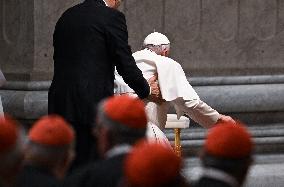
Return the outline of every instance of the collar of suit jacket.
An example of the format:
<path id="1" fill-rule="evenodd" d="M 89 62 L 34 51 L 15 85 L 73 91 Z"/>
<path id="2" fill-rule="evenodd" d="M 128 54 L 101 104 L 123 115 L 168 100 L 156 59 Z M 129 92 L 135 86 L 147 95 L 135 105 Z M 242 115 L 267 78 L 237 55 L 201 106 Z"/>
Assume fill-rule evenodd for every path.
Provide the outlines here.
<path id="1" fill-rule="evenodd" d="M 100 5 L 106 5 L 107 6 L 106 2 L 103 0 L 85 0 L 85 2 L 89 2 L 96 3 Z"/>
<path id="2" fill-rule="evenodd" d="M 108 6 L 108 5 L 105 0 L 103 0 L 106 6 Z"/>
<path id="3" fill-rule="evenodd" d="M 223 171 L 213 168 L 203 168 L 202 172 L 202 176 L 205 177 L 206 177 L 222 181 L 228 184 L 233 187 L 235 187 L 239 186 L 239 184 L 237 180 L 232 176 Z"/>

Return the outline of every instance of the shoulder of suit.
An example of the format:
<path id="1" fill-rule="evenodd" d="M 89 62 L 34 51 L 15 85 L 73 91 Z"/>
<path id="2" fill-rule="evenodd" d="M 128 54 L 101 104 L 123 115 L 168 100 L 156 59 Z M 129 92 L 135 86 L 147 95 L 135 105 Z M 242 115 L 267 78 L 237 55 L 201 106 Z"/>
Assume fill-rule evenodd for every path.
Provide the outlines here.
<path id="1" fill-rule="evenodd" d="M 106 12 L 106 14 L 110 16 L 110 17 L 112 16 L 125 17 L 123 13 L 116 9 L 108 7 L 109 6 L 101 5 L 96 5 L 95 7 L 99 10 Z M 85 4 L 83 3 L 79 4 L 74 6 L 74 7 L 79 6 Z"/>
<path id="2" fill-rule="evenodd" d="M 77 11 L 77 10 L 81 5 L 82 4 L 77 4 L 75 5 L 71 7 L 70 7 L 62 13 L 59 20 L 64 18 L 64 17 L 69 15 L 70 14 L 75 11 Z"/>
<path id="3" fill-rule="evenodd" d="M 107 8 L 106 14 L 109 16 L 106 17 L 107 21 L 108 19 L 107 24 L 109 24 L 113 25 L 113 23 L 119 23 L 126 26 L 126 22 L 125 15 L 121 12 L 112 8 L 106 7 L 104 8 Z"/>
<path id="4" fill-rule="evenodd" d="M 111 14 L 113 15 L 125 17 L 125 15 L 120 11 L 116 9 L 108 7 L 109 6 L 101 6 L 101 8 L 103 8 Z"/>

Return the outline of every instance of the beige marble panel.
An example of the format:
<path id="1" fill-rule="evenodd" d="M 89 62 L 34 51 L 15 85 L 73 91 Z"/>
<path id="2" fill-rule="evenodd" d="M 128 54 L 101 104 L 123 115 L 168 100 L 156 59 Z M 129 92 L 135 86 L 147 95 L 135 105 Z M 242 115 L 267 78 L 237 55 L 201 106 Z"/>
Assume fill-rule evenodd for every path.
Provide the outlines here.
<path id="1" fill-rule="evenodd" d="M 273 74 L 280 74 L 284 73 L 284 65 L 283 61 L 284 57 L 283 42 L 284 44 L 283 19 L 284 10 L 283 5 L 283 1 L 275 0 L 213 0 L 165 0 L 164 31 L 168 36 L 172 43 L 171 56 L 181 63 L 187 73 L 193 76 L 246 75 Z"/>
<path id="2" fill-rule="evenodd" d="M 123 10 L 126 16 L 128 26 L 129 38 L 129 42 L 132 48 L 133 52 L 140 49 L 142 45 L 144 39 L 147 35 L 155 30 L 155 31 L 159 32 L 163 32 L 164 11 L 163 4 L 163 0 L 129 0 L 125 0 Z"/>
<path id="3" fill-rule="evenodd" d="M 189 69 L 193 66 L 196 59 L 196 52 L 197 54 L 196 47 L 197 41 L 200 41 L 201 36 L 202 32 L 201 33 L 203 23 L 202 22 L 201 2 L 194 0 L 177 0 L 179 1 L 171 0 L 166 0 L 165 3 L 165 32 L 169 38 L 171 42 L 171 57 L 178 61 L 185 69 Z"/>
<path id="4" fill-rule="evenodd" d="M 0 3 L 0 61 L 1 69 L 9 79 L 9 73 L 22 75 L 28 72 L 30 66 L 33 59 L 33 36 L 34 34 L 32 16 L 33 18 L 33 8 L 31 5 L 33 4 L 32 0 L 23 1 L 19 0 L 2 0 Z"/>
<path id="5" fill-rule="evenodd" d="M 52 43 L 52 36 L 55 24 L 55 23 L 63 11 L 74 4 L 80 2 L 79 0 L 66 0 L 62 1 L 54 0 L 1 0 L 0 4 L 0 68 L 5 74 L 8 80 L 47 80 L 51 78 L 53 69 L 53 65 L 52 56 L 53 52 Z"/>

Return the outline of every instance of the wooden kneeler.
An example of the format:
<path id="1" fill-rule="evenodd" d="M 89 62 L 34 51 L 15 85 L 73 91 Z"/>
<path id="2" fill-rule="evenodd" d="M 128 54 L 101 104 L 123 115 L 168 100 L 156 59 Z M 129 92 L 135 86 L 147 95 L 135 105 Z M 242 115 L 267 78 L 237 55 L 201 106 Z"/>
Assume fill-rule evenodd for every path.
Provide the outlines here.
<path id="1" fill-rule="evenodd" d="M 179 156 L 182 156 L 181 137 L 180 135 L 181 133 L 181 129 L 189 128 L 190 120 L 182 115 L 180 119 L 177 119 L 177 115 L 175 114 L 167 114 L 167 121 L 165 127 L 165 128 L 170 129 L 174 129 L 175 136 L 174 149 L 175 153 Z"/>

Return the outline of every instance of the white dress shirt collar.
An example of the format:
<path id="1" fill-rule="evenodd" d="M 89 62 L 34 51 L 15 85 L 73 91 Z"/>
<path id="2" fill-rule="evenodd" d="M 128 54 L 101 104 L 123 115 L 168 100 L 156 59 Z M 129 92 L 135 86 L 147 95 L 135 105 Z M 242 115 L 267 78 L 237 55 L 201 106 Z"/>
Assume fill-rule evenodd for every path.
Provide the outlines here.
<path id="1" fill-rule="evenodd" d="M 122 145 L 118 145 L 114 147 L 108 151 L 107 150 L 106 157 L 106 158 L 110 158 L 114 156 L 127 153 L 131 150 L 132 146 L 127 144 L 120 144 Z"/>
<path id="2" fill-rule="evenodd" d="M 105 0 L 103 0 L 106 6 L 108 6 L 108 5 Z"/>

